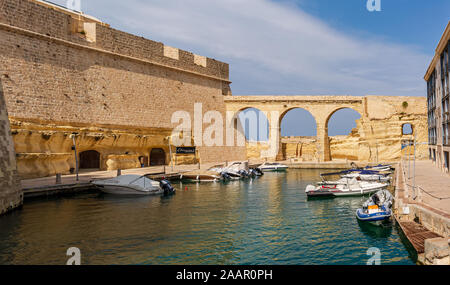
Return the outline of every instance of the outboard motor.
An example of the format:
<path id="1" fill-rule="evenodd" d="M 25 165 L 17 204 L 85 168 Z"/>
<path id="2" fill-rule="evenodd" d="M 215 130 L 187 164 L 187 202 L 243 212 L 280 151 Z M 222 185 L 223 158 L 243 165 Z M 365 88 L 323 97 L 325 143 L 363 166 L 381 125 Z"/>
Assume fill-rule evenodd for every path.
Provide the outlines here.
<path id="1" fill-rule="evenodd" d="M 160 181 L 160 186 L 162 190 L 163 188 L 164 193 L 162 194 L 165 196 L 169 196 L 175 194 L 175 190 L 169 181 L 165 179 Z"/>
<path id="2" fill-rule="evenodd" d="M 226 172 L 222 172 L 221 175 L 224 180 L 231 180 L 231 176 L 227 173 Z"/>
<path id="3" fill-rule="evenodd" d="M 257 175 L 256 171 L 254 169 L 250 169 L 249 172 L 250 176 L 252 177 L 256 177 Z"/>
<path id="4" fill-rule="evenodd" d="M 245 170 L 241 169 L 243 170 L 239 170 L 238 172 L 241 176 L 245 177 L 249 177 L 249 173 Z"/>
<path id="5" fill-rule="evenodd" d="M 259 168 L 255 168 L 254 171 L 256 172 L 257 176 L 263 176 L 264 175 L 263 171 Z"/>

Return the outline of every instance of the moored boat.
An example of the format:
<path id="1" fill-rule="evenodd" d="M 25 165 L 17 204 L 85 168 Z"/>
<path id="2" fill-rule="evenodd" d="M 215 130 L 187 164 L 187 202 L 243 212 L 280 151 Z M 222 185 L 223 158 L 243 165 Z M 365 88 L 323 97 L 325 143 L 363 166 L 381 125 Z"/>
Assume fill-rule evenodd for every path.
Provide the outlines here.
<path id="1" fill-rule="evenodd" d="M 272 163 L 266 162 L 261 165 L 257 168 L 264 172 L 269 172 L 284 171 L 288 169 L 288 166 L 280 163 Z"/>
<path id="2" fill-rule="evenodd" d="M 365 181 L 373 181 L 388 182 L 392 179 L 389 176 L 378 172 L 372 171 L 364 170 L 362 171 L 361 171 L 350 173 L 345 174 L 340 177 L 345 178 L 357 178 L 358 180 Z"/>
<path id="3" fill-rule="evenodd" d="M 364 204 L 362 208 L 357 209 L 356 214 L 357 219 L 361 221 L 374 223 L 379 224 L 384 221 L 389 219 L 391 217 L 392 213 L 391 209 L 393 201 L 393 198 L 391 194 L 388 190 L 380 190 L 369 198 Z"/>
<path id="4" fill-rule="evenodd" d="M 215 182 L 225 179 L 220 174 L 214 171 L 207 171 L 197 170 L 195 171 L 188 172 L 180 174 L 180 179 L 184 181 L 195 182 Z"/>
<path id="5" fill-rule="evenodd" d="M 315 186 L 313 185 L 308 185 L 305 191 L 308 197 L 316 197 L 333 196 L 337 197 L 346 196 L 360 196 L 376 192 L 383 189 L 387 188 L 389 184 L 377 182 L 371 182 L 359 181 L 355 179 L 348 179 L 347 182 L 341 181 L 342 183 L 331 184 Z"/>
<path id="6" fill-rule="evenodd" d="M 325 180 L 324 177 L 327 176 L 333 176 L 333 175 L 342 177 L 343 178 L 351 179 L 356 178 L 357 180 L 373 182 L 373 181 L 382 182 L 388 182 L 392 179 L 389 176 L 390 173 L 387 173 L 378 171 L 370 170 L 354 169 L 350 169 L 342 171 L 338 172 L 330 173 L 325 173 L 321 174 L 322 179 Z"/>
<path id="7" fill-rule="evenodd" d="M 364 168 L 365 170 L 382 171 L 387 171 L 389 172 L 395 169 L 391 166 L 393 165 L 386 165 L 378 164 L 380 165 L 372 166 L 367 166 Z"/>
<path id="8" fill-rule="evenodd" d="M 171 195 L 175 193 L 175 189 L 171 185 L 169 181 L 163 180 L 159 182 L 140 175 L 123 175 L 111 179 L 101 180 L 97 180 L 90 182 L 94 185 L 101 191 L 105 193 L 111 194 L 122 195 L 158 195 L 162 194 L 167 195 Z"/>

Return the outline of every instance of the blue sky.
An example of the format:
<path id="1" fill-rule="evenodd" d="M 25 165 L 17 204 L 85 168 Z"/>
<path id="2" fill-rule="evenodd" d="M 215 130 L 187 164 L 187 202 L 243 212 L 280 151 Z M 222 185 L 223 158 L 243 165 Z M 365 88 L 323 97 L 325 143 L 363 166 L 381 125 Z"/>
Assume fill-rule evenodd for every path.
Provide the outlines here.
<path id="1" fill-rule="evenodd" d="M 232 89 L 234 95 L 354 95 L 425 96 L 426 85 L 423 77 L 439 40 L 450 18 L 450 0 L 381 0 L 382 12 L 369 12 L 366 8 L 367 0 L 131 0 L 124 1 L 111 0 L 81 0 L 82 11 L 99 18 L 113 27 L 176 47 L 230 63 L 230 78 L 233 82 Z M 282 135 L 314 135 L 314 129 L 304 112 L 293 110 L 293 115 L 289 113 L 282 125 Z M 348 133 L 355 125 L 354 121 L 357 115 L 345 110 L 334 115 L 330 122 L 330 135 Z M 53 2 L 65 5 L 67 0 L 54 0 Z"/>

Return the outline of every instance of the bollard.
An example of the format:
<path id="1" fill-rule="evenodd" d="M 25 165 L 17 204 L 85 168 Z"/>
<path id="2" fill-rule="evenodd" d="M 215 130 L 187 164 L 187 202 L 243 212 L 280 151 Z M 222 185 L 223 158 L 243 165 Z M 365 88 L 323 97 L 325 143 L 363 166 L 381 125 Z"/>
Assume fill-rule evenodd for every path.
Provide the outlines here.
<path id="1" fill-rule="evenodd" d="M 121 176 L 121 169 L 117 169 L 117 176 Z"/>
<path id="2" fill-rule="evenodd" d="M 61 184 L 62 182 L 62 175 L 58 173 L 57 175 L 56 173 L 56 184 Z"/>

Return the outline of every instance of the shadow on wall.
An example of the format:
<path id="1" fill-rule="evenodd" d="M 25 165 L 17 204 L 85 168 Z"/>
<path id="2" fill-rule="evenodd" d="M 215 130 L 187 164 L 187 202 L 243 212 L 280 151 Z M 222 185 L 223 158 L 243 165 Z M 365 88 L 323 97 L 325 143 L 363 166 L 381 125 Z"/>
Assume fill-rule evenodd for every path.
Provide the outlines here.
<path id="1" fill-rule="evenodd" d="M 0 78 L 0 215 L 12 210 L 15 208 L 23 204 L 23 196 L 17 172 L 14 144 L 10 132 L 9 120 L 4 97 L 2 84 Z"/>

